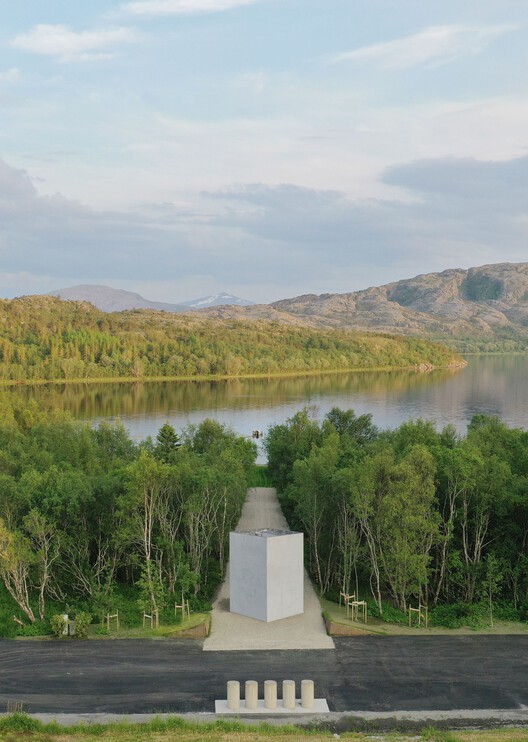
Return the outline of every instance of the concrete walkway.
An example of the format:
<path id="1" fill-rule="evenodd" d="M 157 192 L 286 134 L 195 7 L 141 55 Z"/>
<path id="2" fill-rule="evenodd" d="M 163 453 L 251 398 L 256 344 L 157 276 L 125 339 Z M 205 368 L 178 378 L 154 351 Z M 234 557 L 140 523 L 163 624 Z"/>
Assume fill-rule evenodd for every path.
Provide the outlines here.
<path id="1" fill-rule="evenodd" d="M 228 576 L 223 584 L 213 608 L 211 633 L 204 643 L 203 649 L 207 651 L 253 650 L 314 649 L 334 649 L 334 642 L 327 634 L 322 616 L 320 603 L 306 571 L 304 581 L 304 614 L 268 623 L 235 614 L 229 612 L 229 581 Z M 264 528 L 275 529 L 287 529 L 288 525 L 282 513 L 274 488 L 254 488 L 249 491 L 237 529 L 242 532 Z"/>

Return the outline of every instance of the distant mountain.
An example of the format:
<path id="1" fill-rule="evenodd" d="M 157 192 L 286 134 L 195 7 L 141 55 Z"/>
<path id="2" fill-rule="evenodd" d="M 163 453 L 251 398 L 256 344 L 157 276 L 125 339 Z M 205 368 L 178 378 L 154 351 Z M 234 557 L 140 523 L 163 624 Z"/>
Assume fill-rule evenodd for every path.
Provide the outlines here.
<path id="1" fill-rule="evenodd" d="M 217 316 L 251 317 L 326 328 L 342 328 L 425 337 L 446 342 L 462 351 L 481 350 L 528 350 L 528 263 L 503 263 L 467 269 L 454 269 L 422 275 L 381 286 L 344 294 L 305 295 L 247 308 L 221 308 L 209 311 Z"/>
<path id="2" fill-rule="evenodd" d="M 161 310 L 173 313 L 177 313 L 187 310 L 181 305 L 150 301 L 136 293 L 100 285 L 83 284 L 50 292 L 48 294 L 65 300 L 89 302 L 99 309 L 104 312 L 118 312 L 133 309 L 142 309 Z"/>
<path id="3" fill-rule="evenodd" d="M 459 351 L 528 350 L 528 263 L 502 263 L 466 269 L 452 269 L 437 273 L 425 274 L 381 286 L 343 294 L 304 295 L 267 304 L 255 304 L 226 293 L 177 304 L 150 302 L 139 295 L 102 286 L 78 286 L 51 293 L 62 298 L 90 302 L 103 311 L 112 312 L 135 308 L 160 309 L 170 312 L 204 314 L 209 317 L 266 320 L 292 325 L 320 328 L 337 328 L 423 337 L 447 343 Z"/>
<path id="4" fill-rule="evenodd" d="M 235 306 L 251 306 L 255 304 L 252 301 L 240 298 L 224 292 L 221 293 L 185 302 L 182 305 L 187 308 L 194 309 L 199 309 L 211 307 L 228 305 Z"/>
<path id="5" fill-rule="evenodd" d="M 107 312 L 117 312 L 134 309 L 145 309 L 160 310 L 173 313 L 179 313 L 214 306 L 222 306 L 228 304 L 238 306 L 251 306 L 253 302 L 225 293 L 175 304 L 150 301 L 136 293 L 100 285 L 83 284 L 50 292 L 48 294 L 65 300 L 89 302 L 102 311 Z"/>

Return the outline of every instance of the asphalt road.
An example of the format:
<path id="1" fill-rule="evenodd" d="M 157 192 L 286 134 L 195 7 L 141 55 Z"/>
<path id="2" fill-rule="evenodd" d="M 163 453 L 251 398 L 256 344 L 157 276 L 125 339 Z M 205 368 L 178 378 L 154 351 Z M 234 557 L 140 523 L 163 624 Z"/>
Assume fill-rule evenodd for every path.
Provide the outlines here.
<path id="1" fill-rule="evenodd" d="M 528 636 L 442 637 L 362 637 L 336 638 L 336 650 L 317 650 L 202 652 L 201 642 L 132 640 L 75 642 L 53 641 L 0 641 L 0 708 L 5 711 L 10 703 L 22 703 L 26 712 L 126 713 L 171 712 L 176 713 L 214 711 L 214 699 L 225 698 L 227 680 L 267 680 L 314 678 L 317 697 L 327 697 L 331 711 L 374 711 L 470 709 L 519 709 L 528 706 Z"/>

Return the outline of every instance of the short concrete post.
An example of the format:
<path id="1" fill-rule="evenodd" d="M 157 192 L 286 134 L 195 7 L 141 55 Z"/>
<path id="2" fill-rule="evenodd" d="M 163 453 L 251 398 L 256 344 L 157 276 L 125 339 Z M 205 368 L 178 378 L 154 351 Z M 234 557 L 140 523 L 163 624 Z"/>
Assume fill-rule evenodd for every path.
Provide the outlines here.
<path id="1" fill-rule="evenodd" d="M 247 709 L 253 710 L 258 708 L 258 685 L 257 681 L 251 680 L 247 680 L 245 683 L 245 705 Z"/>
<path id="2" fill-rule="evenodd" d="M 303 708 L 310 709 L 314 707 L 314 684 L 313 680 L 303 679 L 301 682 L 301 705 Z"/>
<path id="3" fill-rule="evenodd" d="M 227 705 L 229 709 L 234 711 L 239 710 L 240 706 L 240 682 L 238 681 L 232 680 L 227 682 Z"/>
<path id="4" fill-rule="evenodd" d="M 264 683 L 264 693 L 265 707 L 268 709 L 276 709 L 277 705 L 277 682 L 273 680 L 266 680 Z"/>
<path id="5" fill-rule="evenodd" d="M 295 682 L 292 680 L 284 680 L 282 684 L 283 707 L 287 709 L 295 709 Z"/>

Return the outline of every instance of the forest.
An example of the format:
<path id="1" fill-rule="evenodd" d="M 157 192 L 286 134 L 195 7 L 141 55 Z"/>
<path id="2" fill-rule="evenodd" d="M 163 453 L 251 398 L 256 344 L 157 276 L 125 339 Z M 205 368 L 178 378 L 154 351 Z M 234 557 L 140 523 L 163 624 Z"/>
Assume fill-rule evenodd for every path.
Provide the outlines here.
<path id="1" fill-rule="evenodd" d="M 143 310 L 136 310 L 112 314 L 104 313 L 87 303 L 69 302 L 46 296 L 36 296 L 10 300 L 0 300 L 0 380 L 10 382 L 119 379 L 178 378 L 284 374 L 358 369 L 442 367 L 465 364 L 456 352 L 441 345 L 419 339 L 339 330 L 319 330 L 267 321 L 218 320 Z"/>
<path id="2" fill-rule="evenodd" d="M 103 423 L 96 427 L 74 421 L 66 412 L 48 410 L 5 393 L 0 398 L 0 635 L 48 633 L 50 617 L 65 610 L 84 611 L 94 617 L 118 605 L 128 605 L 128 620 L 137 624 L 142 611 L 156 611 L 168 618 L 176 598 L 183 592 L 195 610 L 207 609 L 224 575 L 228 558 L 228 535 L 238 522 L 248 486 L 255 483 L 256 444 L 210 419 L 177 432 L 166 422 L 155 438 L 133 443 L 123 426 Z M 267 431 L 264 442 L 268 457 L 267 476 L 276 487 L 290 527 L 305 532 L 306 564 L 319 592 L 331 599 L 342 591 L 355 593 L 369 600 L 369 611 L 385 619 L 405 621 L 410 602 L 427 604 L 433 621 L 448 626 L 479 624 L 483 614 L 526 622 L 528 607 L 528 431 L 508 427 L 497 417 L 476 415 L 463 436 L 450 426 L 438 431 L 432 421 L 407 421 L 394 430 L 377 430 L 370 415 L 333 408 L 320 423 L 308 407 Z"/>
<path id="3" fill-rule="evenodd" d="M 97 617 L 126 598 L 133 621 L 139 621 L 141 610 L 171 614 L 170 608 L 183 592 L 195 610 L 207 607 L 224 573 L 228 554 L 228 535 L 238 522 L 256 452 L 255 444 L 211 420 L 177 433 L 166 423 L 155 439 L 133 444 L 123 426 L 103 424 L 96 428 L 74 422 L 66 414 L 43 412 L 34 404 L 16 406 L 0 396 L 0 635 L 13 635 L 17 626 L 26 625 L 22 633 L 47 633 L 52 615 L 78 609 Z"/>
<path id="4" fill-rule="evenodd" d="M 410 601 L 426 604 L 440 623 L 455 626 L 478 620 L 484 609 L 493 621 L 493 610 L 506 618 L 525 621 L 528 617 L 528 431 L 509 428 L 496 417 L 477 415 L 472 418 L 466 435 L 459 435 L 450 425 L 439 432 L 431 421 L 407 421 L 394 430 L 380 431 L 373 424 L 370 415 L 356 416 L 352 410 L 332 409 L 321 424 L 306 409 L 293 416 L 286 424 L 272 426 L 266 438 L 269 474 L 280 495 L 282 507 L 292 528 L 304 531 L 307 542 L 307 566 L 321 594 L 356 593 L 368 598 L 376 614 L 404 621 Z"/>

